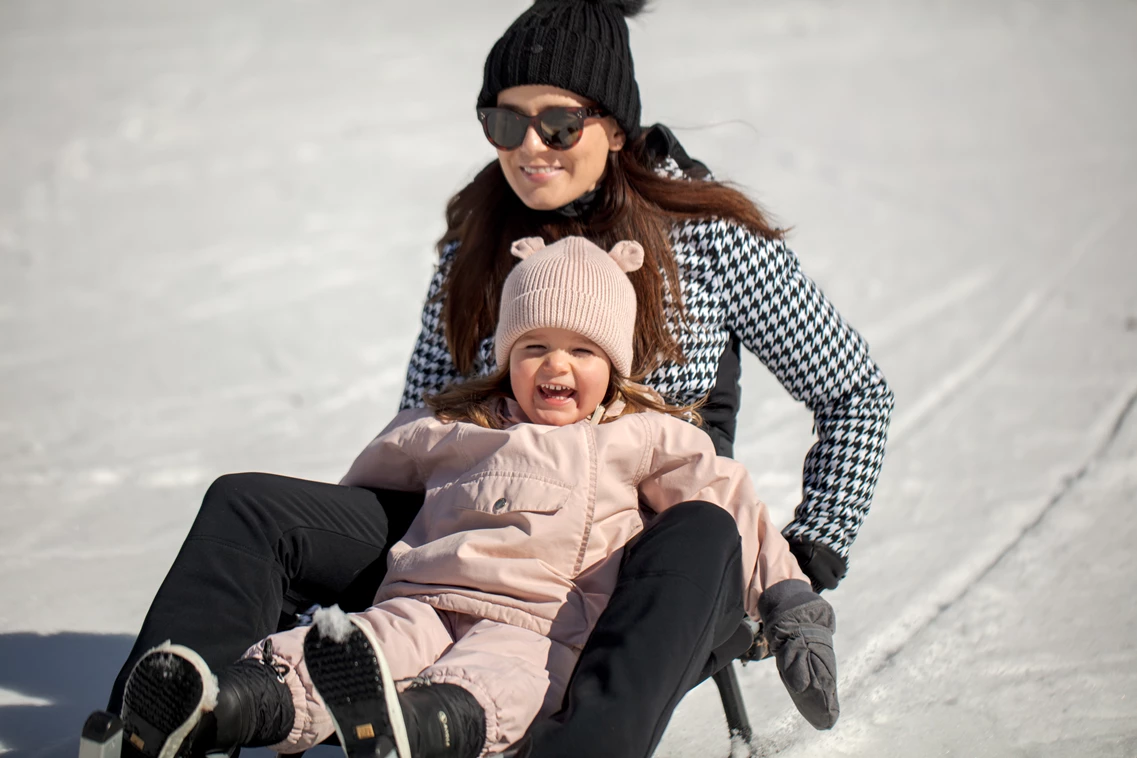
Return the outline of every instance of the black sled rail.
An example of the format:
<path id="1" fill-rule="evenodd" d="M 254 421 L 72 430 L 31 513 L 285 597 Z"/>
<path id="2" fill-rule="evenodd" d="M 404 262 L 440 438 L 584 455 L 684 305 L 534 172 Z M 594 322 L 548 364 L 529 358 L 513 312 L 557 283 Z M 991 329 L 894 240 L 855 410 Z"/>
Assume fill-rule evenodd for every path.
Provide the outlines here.
<path id="1" fill-rule="evenodd" d="M 96 711 L 89 716 L 85 723 L 81 734 L 79 750 L 79 758 L 120 758 L 121 752 L 123 723 L 119 717 L 105 711 Z"/>

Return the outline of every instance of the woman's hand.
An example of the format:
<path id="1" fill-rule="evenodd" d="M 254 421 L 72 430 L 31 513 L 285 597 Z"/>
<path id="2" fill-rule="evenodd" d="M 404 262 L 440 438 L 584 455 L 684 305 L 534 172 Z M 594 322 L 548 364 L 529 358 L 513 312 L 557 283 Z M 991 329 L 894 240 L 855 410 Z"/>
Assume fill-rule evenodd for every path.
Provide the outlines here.
<path id="1" fill-rule="evenodd" d="M 847 561 L 826 545 L 800 539 L 788 538 L 791 552 L 797 560 L 802 570 L 810 580 L 814 591 L 819 593 L 823 590 L 834 590 L 838 585 L 839 581 L 845 577 L 847 569 Z"/>

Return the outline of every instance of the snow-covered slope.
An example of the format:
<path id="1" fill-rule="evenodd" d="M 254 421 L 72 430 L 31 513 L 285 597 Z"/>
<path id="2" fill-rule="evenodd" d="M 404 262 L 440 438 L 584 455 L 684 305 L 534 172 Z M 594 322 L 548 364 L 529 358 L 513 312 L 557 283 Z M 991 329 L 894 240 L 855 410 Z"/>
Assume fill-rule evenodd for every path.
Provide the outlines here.
<path id="1" fill-rule="evenodd" d="M 844 713 L 834 732 L 818 736 L 793 717 L 771 664 L 748 666 L 741 678 L 762 750 L 797 755 L 1132 755 L 1137 749 L 1137 663 L 1132 642 L 1135 523 L 1133 396 L 1137 393 L 1137 259 L 1132 240 L 1137 202 L 1137 6 L 1130 2 L 873 0 L 842 4 L 821 0 L 661 0 L 632 26 L 646 121 L 672 124 L 691 153 L 751 191 L 788 226 L 803 265 L 868 339 L 899 396 L 895 428 L 877 501 L 854 551 L 850 577 L 831 598 L 838 610 Z M 334 479 L 394 411 L 447 197 L 493 156 L 472 115 L 484 53 L 526 2 L 191 2 L 11 0 L 0 12 L 0 744 L 27 756 L 73 756 L 74 731 L 100 700 L 211 479 L 227 471 L 260 470 Z M 811 419 L 749 358 L 738 452 L 782 521 L 792 515 Z M 715 690 L 703 686 L 683 702 L 657 756 L 729 753 Z"/>

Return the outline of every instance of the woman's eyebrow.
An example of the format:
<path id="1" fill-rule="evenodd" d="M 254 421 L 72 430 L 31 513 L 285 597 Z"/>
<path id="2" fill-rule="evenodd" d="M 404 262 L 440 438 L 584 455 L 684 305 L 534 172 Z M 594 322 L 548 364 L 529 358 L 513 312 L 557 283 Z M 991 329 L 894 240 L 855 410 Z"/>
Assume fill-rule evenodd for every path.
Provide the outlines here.
<path id="1" fill-rule="evenodd" d="M 582 107 L 582 106 L 564 103 L 544 103 L 538 106 L 530 113 L 520 106 L 506 103 L 497 105 L 497 107 L 509 110 L 523 116 L 531 117 L 551 108 L 565 108 L 570 110 Z"/>

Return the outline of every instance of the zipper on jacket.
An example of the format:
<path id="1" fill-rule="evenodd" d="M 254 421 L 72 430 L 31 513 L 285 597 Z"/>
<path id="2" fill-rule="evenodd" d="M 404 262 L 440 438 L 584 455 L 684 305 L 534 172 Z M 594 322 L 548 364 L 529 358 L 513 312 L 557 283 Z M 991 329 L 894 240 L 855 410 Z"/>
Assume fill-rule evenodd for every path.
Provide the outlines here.
<path id="1" fill-rule="evenodd" d="M 595 517 L 598 472 L 599 462 L 598 457 L 595 424 L 590 423 L 584 427 L 589 459 L 589 480 L 587 492 L 587 505 L 585 515 L 584 531 L 577 558 L 574 565 L 573 574 L 574 579 L 581 572 Z"/>

